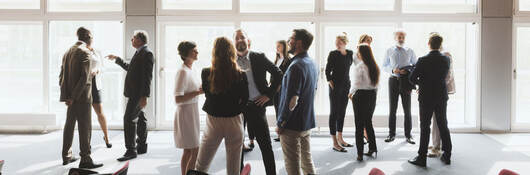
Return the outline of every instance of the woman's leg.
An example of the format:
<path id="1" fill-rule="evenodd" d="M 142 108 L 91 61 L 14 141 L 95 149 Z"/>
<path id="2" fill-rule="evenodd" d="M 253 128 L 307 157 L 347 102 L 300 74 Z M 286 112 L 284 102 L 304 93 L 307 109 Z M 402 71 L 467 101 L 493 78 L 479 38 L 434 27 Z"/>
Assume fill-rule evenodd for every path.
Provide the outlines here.
<path id="1" fill-rule="evenodd" d="M 199 147 L 194 148 L 190 149 L 190 157 L 188 162 L 187 163 L 187 170 L 185 171 L 193 170 L 195 166 L 197 158 Z"/>
<path id="2" fill-rule="evenodd" d="M 332 89 L 330 86 L 329 91 L 330 107 L 329 124 L 330 136 L 332 140 L 333 146 L 336 149 L 341 150 L 343 149 L 341 145 L 339 143 L 336 136 L 337 132 L 337 118 L 336 111 L 337 113 L 335 93 L 336 89 Z"/>
<path id="3" fill-rule="evenodd" d="M 365 114 L 366 108 L 365 102 L 364 95 L 360 94 L 363 92 L 357 91 L 353 99 L 353 104 L 355 120 L 355 129 L 356 127 L 355 135 L 356 141 L 357 153 L 358 157 L 362 156 L 363 155 L 364 147 L 363 135 L 364 127 L 364 119 L 363 119 Z"/>
<path id="4" fill-rule="evenodd" d="M 377 151 L 377 147 L 376 143 L 375 134 L 372 121 L 373 115 L 375 109 L 376 103 L 376 98 L 377 94 L 374 90 L 373 92 L 370 92 L 367 98 L 368 99 L 367 104 L 368 102 L 368 109 L 367 116 L 365 122 L 365 133 L 367 132 L 368 137 L 369 149 L 371 151 Z"/>
<path id="5" fill-rule="evenodd" d="M 188 170 L 188 165 L 190 158 L 191 154 L 191 150 L 189 149 L 184 149 L 183 152 L 183 154 L 181 158 L 181 171 L 182 175 L 185 175 Z"/>
<path id="6" fill-rule="evenodd" d="M 93 103 L 92 105 L 98 117 L 98 121 L 102 131 L 103 131 L 104 135 L 104 138 L 107 145 L 109 142 L 108 131 L 106 118 L 104 114 L 103 113 L 102 104 L 100 103 Z"/>
<path id="7" fill-rule="evenodd" d="M 347 87 L 341 87 L 341 89 L 336 89 L 340 91 L 337 98 L 338 101 L 337 106 L 337 132 L 338 132 L 337 136 L 338 142 L 342 145 L 349 145 L 348 143 L 344 141 L 342 133 L 343 129 L 346 110 L 348 104 L 348 100 L 349 86 L 345 86 Z"/>

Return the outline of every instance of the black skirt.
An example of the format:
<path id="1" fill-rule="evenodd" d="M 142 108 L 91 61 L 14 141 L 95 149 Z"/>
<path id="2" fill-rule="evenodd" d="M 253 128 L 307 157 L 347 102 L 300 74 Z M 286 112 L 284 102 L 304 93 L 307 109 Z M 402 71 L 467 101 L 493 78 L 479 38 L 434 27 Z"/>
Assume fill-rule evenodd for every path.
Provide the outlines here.
<path id="1" fill-rule="evenodd" d="M 92 80 L 92 94 L 93 104 L 98 104 L 102 103 L 101 97 L 100 90 L 98 90 L 96 80 L 96 76 L 94 76 Z"/>

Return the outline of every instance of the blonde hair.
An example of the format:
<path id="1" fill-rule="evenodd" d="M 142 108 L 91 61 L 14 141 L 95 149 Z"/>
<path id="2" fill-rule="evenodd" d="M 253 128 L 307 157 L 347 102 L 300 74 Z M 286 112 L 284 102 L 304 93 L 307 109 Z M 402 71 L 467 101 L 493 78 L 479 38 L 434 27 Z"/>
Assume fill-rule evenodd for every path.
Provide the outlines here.
<path id="1" fill-rule="evenodd" d="M 372 39 L 372 37 L 371 36 L 367 34 L 362 34 L 364 35 L 361 35 L 359 39 L 358 44 L 361 44 L 365 42 L 368 38 Z"/>
<path id="2" fill-rule="evenodd" d="M 345 43 L 346 44 L 348 44 L 349 40 L 348 39 L 347 34 L 346 32 L 342 32 L 342 34 L 340 34 L 335 38 Z"/>

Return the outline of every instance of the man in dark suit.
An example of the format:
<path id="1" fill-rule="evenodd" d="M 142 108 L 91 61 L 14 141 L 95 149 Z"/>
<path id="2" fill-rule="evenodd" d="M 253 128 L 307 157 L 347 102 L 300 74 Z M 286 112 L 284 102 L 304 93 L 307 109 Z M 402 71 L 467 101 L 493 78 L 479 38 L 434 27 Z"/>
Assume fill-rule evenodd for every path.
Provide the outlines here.
<path id="1" fill-rule="evenodd" d="M 147 152 L 147 120 L 143 110 L 147 104 L 147 99 L 150 95 L 150 89 L 152 78 L 154 60 L 152 51 L 147 47 L 148 37 L 147 32 L 143 31 L 136 31 L 131 40 L 132 46 L 137 49 L 129 64 L 125 62 L 122 59 L 113 55 L 106 56 L 110 59 L 113 60 L 125 70 L 127 71 L 125 82 L 124 96 L 129 98 L 128 99 L 127 105 L 124 116 L 124 130 L 125 144 L 127 151 L 118 161 L 124 161 L 136 158 L 138 154 L 143 154 Z M 135 140 L 136 134 L 139 137 L 136 139 L 137 147 L 135 144 Z"/>
<path id="2" fill-rule="evenodd" d="M 248 124 L 255 136 L 260 148 L 267 175 L 275 175 L 276 173 L 274 154 L 273 154 L 269 129 L 268 123 L 265 116 L 266 110 L 266 106 L 272 105 L 271 99 L 273 98 L 281 82 L 281 70 L 273 64 L 263 53 L 254 52 L 249 50 L 249 45 L 250 41 L 247 35 L 242 29 L 237 29 L 234 34 L 234 38 L 238 57 L 237 62 L 240 68 L 245 71 L 248 80 L 249 96 L 248 102 L 243 113 L 245 120 Z M 266 73 L 269 72 L 275 81 L 271 81 L 270 86 L 266 78 Z M 243 157 L 240 162 L 243 163 Z"/>
<path id="3" fill-rule="evenodd" d="M 63 146 L 62 150 L 63 166 L 78 160 L 74 156 L 73 158 L 71 149 L 76 121 L 78 125 L 81 161 L 78 168 L 88 168 L 88 169 L 101 167 L 104 164 L 95 164 L 90 156 L 91 152 L 90 139 L 91 141 L 91 110 L 92 96 L 91 92 L 92 86 L 92 78 L 90 74 L 90 55 L 88 47 L 92 42 L 92 36 L 90 31 L 83 27 L 80 27 L 77 31 L 78 41 L 65 54 L 62 61 L 60 76 L 60 101 L 65 103 L 68 107 L 66 120 L 63 133 Z"/>
<path id="4" fill-rule="evenodd" d="M 419 84 L 419 97 L 418 97 L 420 108 L 420 125 L 421 129 L 420 144 L 417 157 L 409 160 L 410 163 L 418 166 L 425 167 L 429 141 L 431 118 L 434 111 L 436 117 L 435 119 L 438 125 L 442 142 L 442 149 L 444 152 L 440 159 L 446 164 L 450 164 L 451 151 L 452 147 L 450 133 L 447 124 L 447 119 L 446 112 L 448 96 L 445 78 L 448 73 L 450 65 L 450 59 L 439 52 L 443 39 L 439 34 L 432 34 L 429 39 L 429 46 L 431 50 L 429 54 L 418 59 L 415 70 L 410 74 L 410 80 L 415 84 Z"/>

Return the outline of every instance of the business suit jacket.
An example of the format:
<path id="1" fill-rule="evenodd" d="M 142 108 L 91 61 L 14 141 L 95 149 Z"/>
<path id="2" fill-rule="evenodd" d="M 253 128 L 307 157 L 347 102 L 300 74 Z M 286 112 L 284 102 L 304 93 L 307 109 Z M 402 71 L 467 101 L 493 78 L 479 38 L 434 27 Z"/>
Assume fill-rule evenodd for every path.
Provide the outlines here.
<path id="1" fill-rule="evenodd" d="M 281 70 L 277 67 L 262 53 L 251 51 L 249 51 L 249 58 L 251 65 L 252 72 L 256 86 L 261 94 L 267 96 L 271 99 L 273 99 L 274 95 L 279 87 L 281 82 L 282 74 Z M 271 75 L 271 80 L 270 87 L 265 75 L 268 71 Z M 271 101 L 267 102 L 267 106 L 272 105 Z"/>
<path id="2" fill-rule="evenodd" d="M 153 69 L 154 59 L 152 51 L 145 46 L 143 46 L 134 55 L 129 63 L 124 62 L 123 59 L 119 58 L 116 59 L 116 64 L 117 64 L 127 71 L 125 82 L 124 93 L 125 97 L 133 98 L 148 97 L 150 96 L 150 88 L 153 75 Z"/>
<path id="3" fill-rule="evenodd" d="M 446 56 L 442 55 L 439 51 L 432 51 L 424 57 L 419 58 L 415 68 L 410 77 L 411 82 L 419 85 L 419 101 L 426 103 L 433 103 L 448 99 L 448 93 L 446 83 L 446 77 L 448 73 L 450 65 L 450 59 Z"/>
<path id="4" fill-rule="evenodd" d="M 61 91 L 60 96 L 60 101 L 64 102 L 67 100 L 73 100 L 74 102 L 85 103 L 91 103 L 92 101 L 91 87 L 92 81 L 92 77 L 90 73 L 90 52 L 83 41 L 78 41 L 67 51 L 63 57 L 60 75 L 59 77 L 60 81 L 59 83 Z"/>

